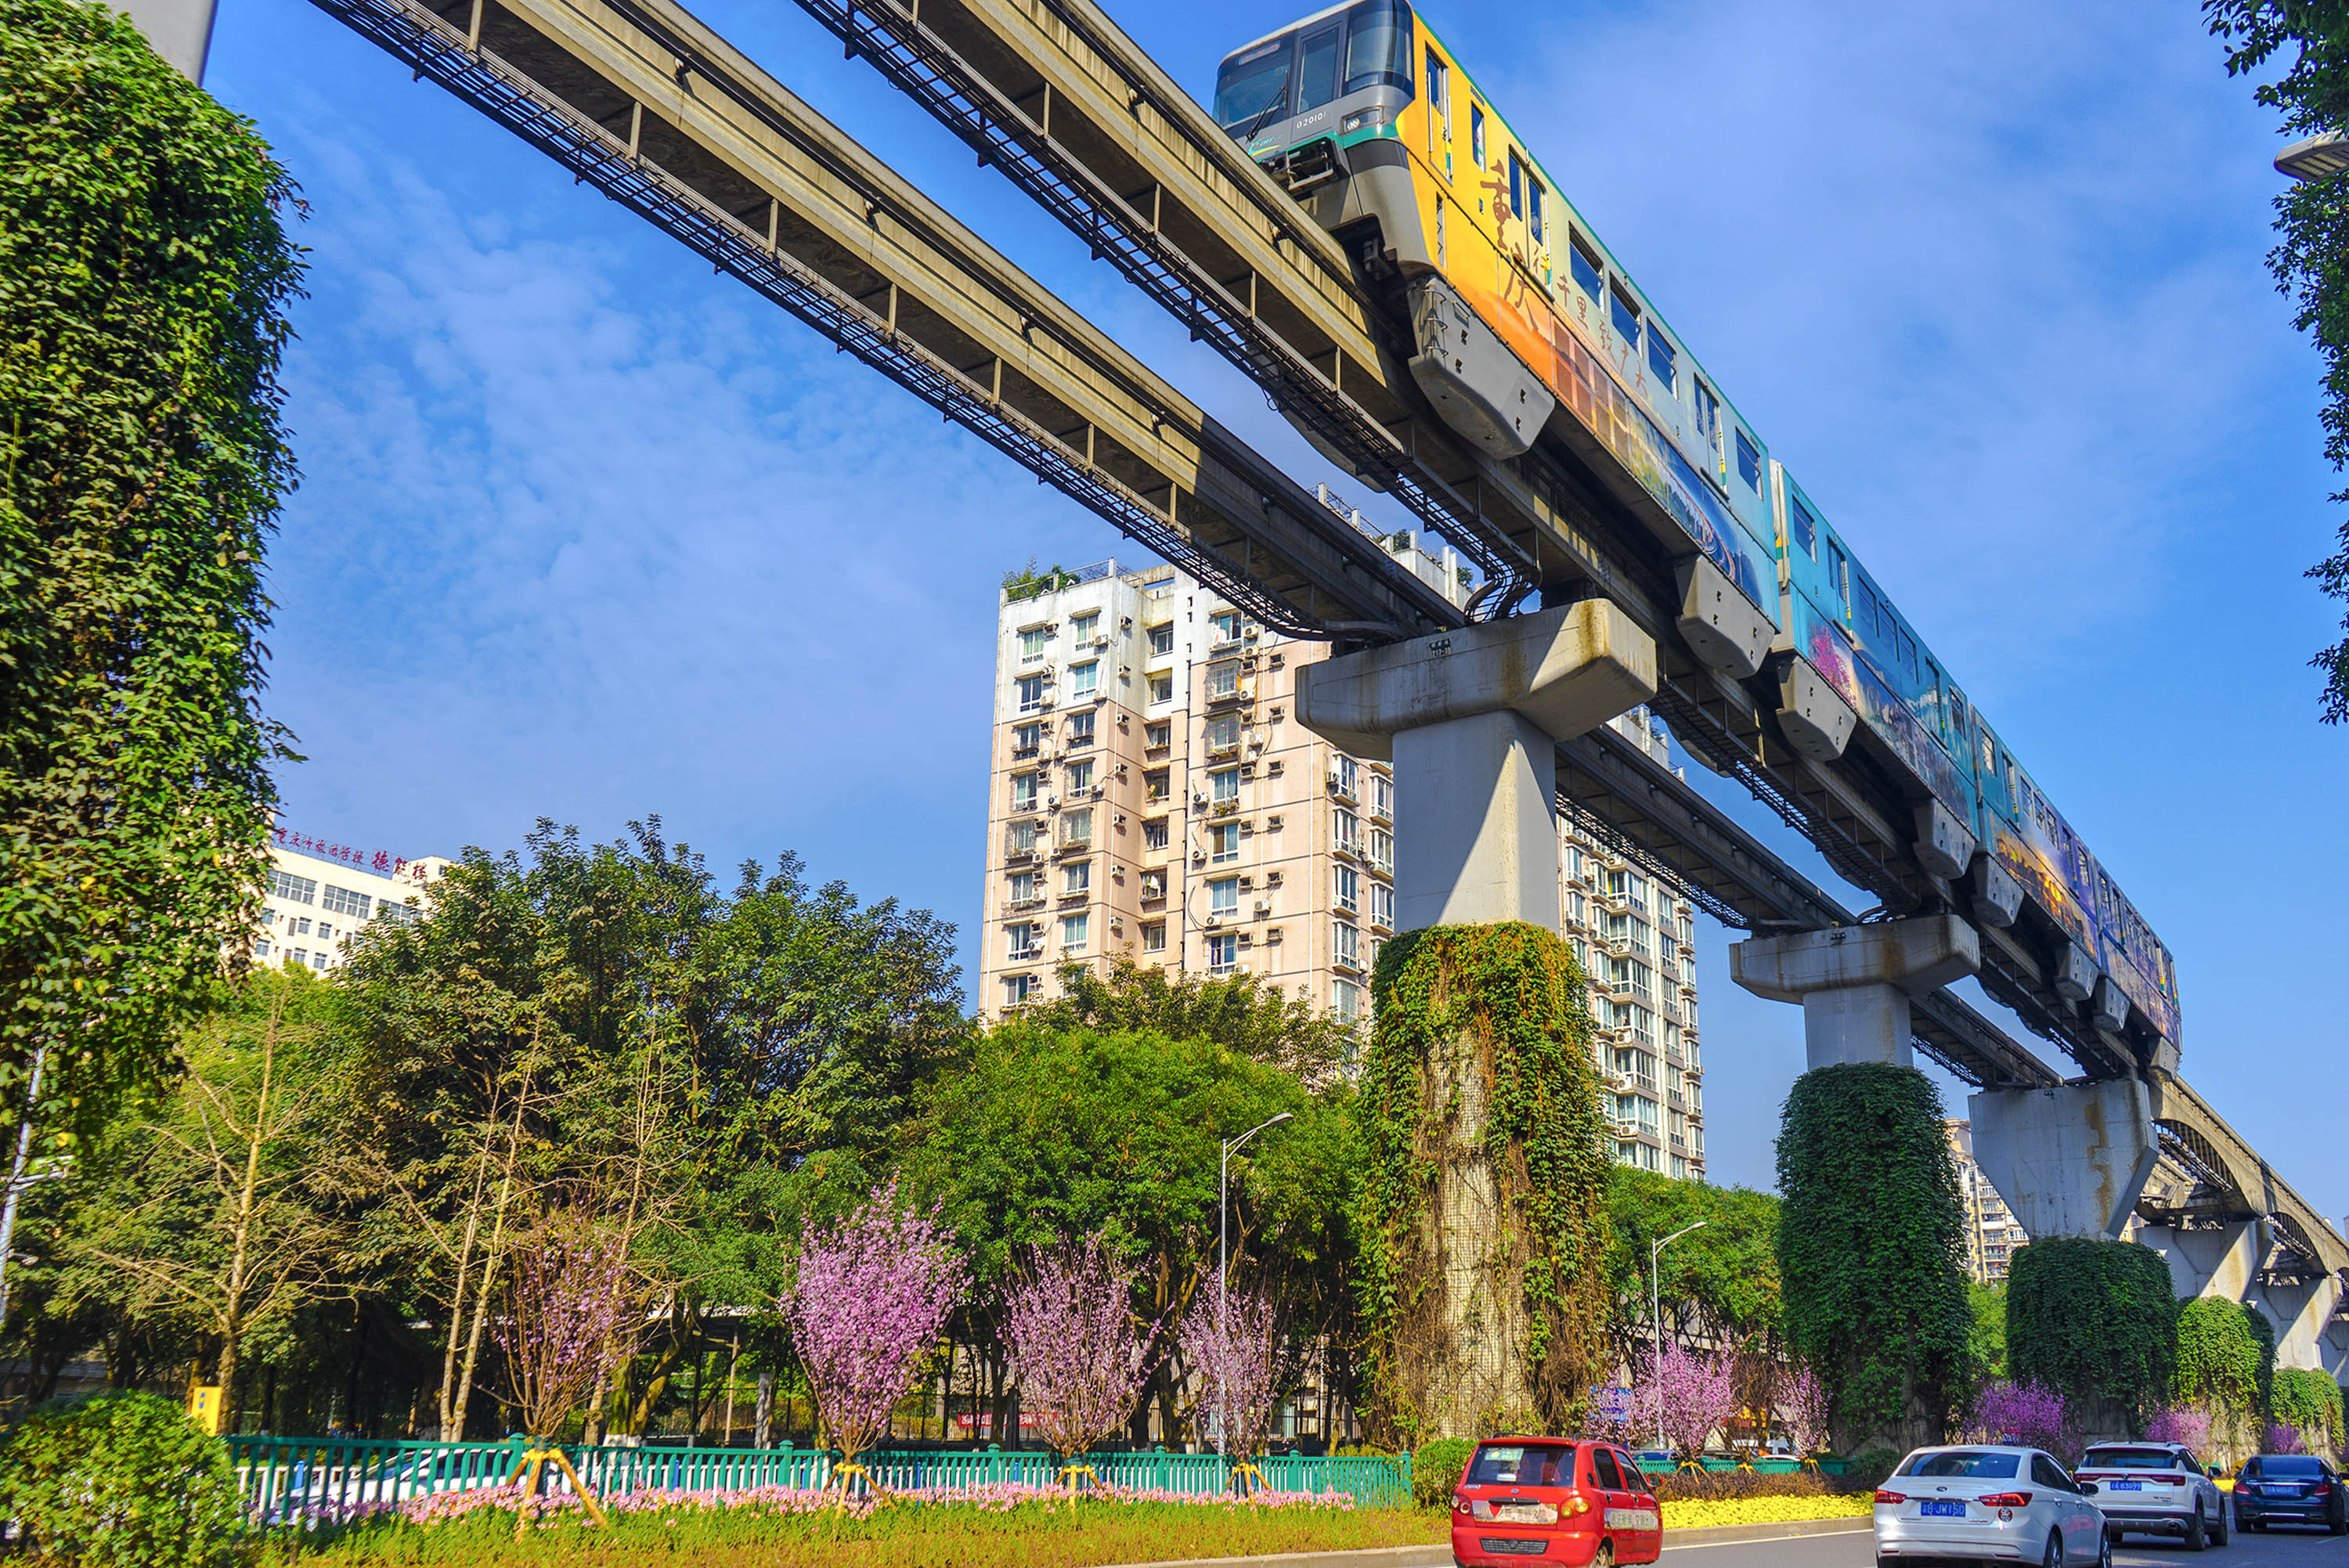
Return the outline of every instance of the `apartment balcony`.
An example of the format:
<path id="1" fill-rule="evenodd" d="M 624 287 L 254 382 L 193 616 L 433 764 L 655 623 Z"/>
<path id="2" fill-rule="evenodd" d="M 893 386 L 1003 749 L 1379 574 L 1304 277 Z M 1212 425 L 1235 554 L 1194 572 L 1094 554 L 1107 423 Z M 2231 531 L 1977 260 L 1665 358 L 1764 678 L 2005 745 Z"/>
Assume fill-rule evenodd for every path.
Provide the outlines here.
<path id="1" fill-rule="evenodd" d="M 1015 964 L 1042 962 L 1045 956 L 1044 951 L 1040 948 L 1028 948 L 1012 951 L 1005 962 Z"/>
<path id="2" fill-rule="evenodd" d="M 1094 846 L 1092 838 L 1068 840 L 1061 843 L 1053 851 L 1055 858 L 1063 858 L 1092 853 Z"/>
<path id="3" fill-rule="evenodd" d="M 1038 858 L 1038 850 L 1032 845 L 1026 848 L 1010 849 L 1006 851 L 1005 861 L 1006 865 L 1018 865 L 1033 861 Z"/>
<path id="4" fill-rule="evenodd" d="M 1006 906 L 1007 911 L 1014 913 L 1044 908 L 1048 901 L 1040 895 L 1021 899 L 1015 899 L 1009 901 Z"/>

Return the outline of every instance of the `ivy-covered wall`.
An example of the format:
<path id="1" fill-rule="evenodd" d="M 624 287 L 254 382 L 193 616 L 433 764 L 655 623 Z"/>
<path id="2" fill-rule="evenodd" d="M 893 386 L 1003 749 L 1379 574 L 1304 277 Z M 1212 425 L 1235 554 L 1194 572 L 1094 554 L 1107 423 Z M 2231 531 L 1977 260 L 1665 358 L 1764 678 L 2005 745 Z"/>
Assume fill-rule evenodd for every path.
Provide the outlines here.
<path id="1" fill-rule="evenodd" d="M 2006 1298 L 2008 1362 L 2013 1378 L 2058 1388 L 2075 1403 L 2111 1402 L 2122 1420 L 2142 1422 L 2169 1399 L 2175 1379 L 2178 1306 L 2168 1264 L 2159 1253 L 2135 1243 L 2061 1237 L 2034 1241 L 2013 1255 Z"/>
<path id="2" fill-rule="evenodd" d="M 1542 927 L 1518 923 L 1432 928 L 1402 934 L 1381 952 L 1373 980 L 1377 1021 L 1363 1070 L 1361 1110 L 1371 1159 L 1358 1198 L 1366 1410 L 1384 1440 L 1414 1444 L 1508 1429 L 1572 1430 L 1608 1361 L 1608 1157 L 1603 1143 L 1584 978 L 1565 942 Z"/>
<path id="3" fill-rule="evenodd" d="M 1776 1157 L 1782 1209 L 1779 1244 L 1786 1336 L 1795 1354 L 1814 1365 L 1831 1401 L 1831 1427 L 1837 1449 L 1847 1453 L 1880 1441 L 1899 1449 L 1942 1439 L 1962 1416 L 1971 1392 L 1969 1341 L 1972 1322 L 1965 1276 L 1962 1212 L 1938 1090 L 1914 1068 L 1857 1062 L 1816 1069 L 1798 1078 L 1785 1104 Z"/>

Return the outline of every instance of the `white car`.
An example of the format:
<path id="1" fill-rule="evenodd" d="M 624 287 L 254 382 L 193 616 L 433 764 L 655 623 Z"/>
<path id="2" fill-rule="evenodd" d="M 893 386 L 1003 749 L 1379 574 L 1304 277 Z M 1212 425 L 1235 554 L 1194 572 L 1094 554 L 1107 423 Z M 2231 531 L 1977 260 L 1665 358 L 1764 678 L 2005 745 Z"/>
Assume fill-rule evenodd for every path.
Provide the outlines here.
<path id="1" fill-rule="evenodd" d="M 2056 1460 L 2040 1449 L 2008 1445 L 1960 1445 L 1919 1449 L 1907 1457 L 1874 1494 L 1874 1532 L 1878 1568 L 1927 1561 L 2013 1562 L 2049 1568 L 2111 1568 L 2111 1543 L 2104 1513 Z"/>
<path id="2" fill-rule="evenodd" d="M 2075 1479 L 2095 1489 L 2094 1494 L 2116 1541 L 2127 1531 L 2181 1537 L 2186 1549 L 2199 1551 L 2209 1545 L 2225 1546 L 2230 1535 L 2226 1499 L 2190 1449 L 2172 1442 L 2100 1443 L 2088 1448 Z"/>

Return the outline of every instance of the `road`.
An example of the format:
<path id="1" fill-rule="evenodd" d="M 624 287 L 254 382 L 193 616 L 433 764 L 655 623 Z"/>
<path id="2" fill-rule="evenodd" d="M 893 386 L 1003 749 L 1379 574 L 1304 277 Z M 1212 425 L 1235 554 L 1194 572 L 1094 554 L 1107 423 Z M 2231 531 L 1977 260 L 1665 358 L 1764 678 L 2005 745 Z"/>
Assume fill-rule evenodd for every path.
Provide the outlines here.
<path id="1" fill-rule="evenodd" d="M 2227 1546 L 2190 1553 L 2180 1545 L 2131 1536 L 2115 1551 L 2116 1568 L 2172 1568 L 2188 1563 L 2208 1568 L 2349 1568 L 2349 1537 L 2333 1537 L 2316 1531 L 2281 1531 L 2265 1535 L 2234 1534 Z M 1874 1568 L 1873 1532 L 1863 1526 L 1848 1532 L 1767 1542 L 1672 1547 L 1668 1539 L 1663 1563 L 1669 1568 Z"/>

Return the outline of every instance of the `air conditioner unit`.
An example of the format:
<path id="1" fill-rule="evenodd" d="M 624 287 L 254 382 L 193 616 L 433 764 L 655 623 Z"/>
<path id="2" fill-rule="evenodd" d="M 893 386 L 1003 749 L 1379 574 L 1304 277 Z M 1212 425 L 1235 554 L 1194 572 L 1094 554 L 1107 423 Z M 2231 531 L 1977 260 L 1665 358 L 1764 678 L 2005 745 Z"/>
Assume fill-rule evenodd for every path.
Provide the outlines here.
<path id="1" fill-rule="evenodd" d="M 1269 927 L 1265 934 L 1265 941 L 1268 945 L 1281 944 L 1282 939 L 1282 927 Z"/>
<path id="2" fill-rule="evenodd" d="M 1251 889 L 1255 883 L 1252 876 L 1244 874 L 1237 878 L 1238 886 L 1244 889 Z"/>
<path id="3" fill-rule="evenodd" d="M 1204 923 L 1206 928 L 1213 929 L 1219 925 L 1221 917 L 1218 913 L 1209 913 L 1205 917 Z"/>
<path id="4" fill-rule="evenodd" d="M 1125 813 L 1114 813 L 1113 818 L 1113 825 L 1121 829 L 1126 826 L 1127 820 Z"/>
<path id="5" fill-rule="evenodd" d="M 1281 777 L 1284 770 L 1284 763 L 1278 759 L 1268 759 L 1264 766 L 1267 778 Z"/>
<path id="6" fill-rule="evenodd" d="M 1206 863 L 1207 858 L 1206 851 L 1202 850 L 1195 850 L 1191 856 L 1191 861 L 1194 865 L 1203 865 Z"/>
<path id="7" fill-rule="evenodd" d="M 1267 830 L 1277 830 L 1282 826 L 1282 817 L 1278 814 L 1271 814 L 1267 817 L 1265 823 Z"/>
<path id="8" fill-rule="evenodd" d="M 1267 872 L 1266 881 L 1268 887 L 1276 887 L 1282 883 L 1284 873 L 1278 870 L 1273 870 Z M 1277 821 L 1277 818 L 1270 820 Z"/>
<path id="9" fill-rule="evenodd" d="M 1272 906 L 1269 900 L 1259 899 L 1254 903 L 1254 912 L 1257 916 L 1261 917 L 1270 914 Z"/>

